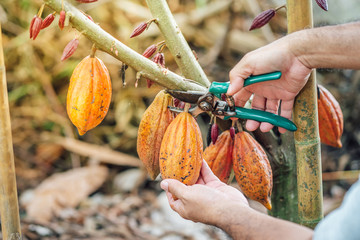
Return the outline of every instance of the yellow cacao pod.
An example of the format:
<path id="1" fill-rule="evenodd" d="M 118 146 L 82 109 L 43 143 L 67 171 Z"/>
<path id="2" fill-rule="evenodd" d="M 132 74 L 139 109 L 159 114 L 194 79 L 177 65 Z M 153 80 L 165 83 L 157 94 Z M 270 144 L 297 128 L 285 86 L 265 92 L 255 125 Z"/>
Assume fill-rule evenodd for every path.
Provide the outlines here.
<path id="1" fill-rule="evenodd" d="M 159 163 L 159 154 L 162 140 L 166 130 L 169 125 L 174 118 L 171 112 L 167 107 L 172 105 L 172 97 L 164 91 L 160 91 L 155 98 L 151 105 L 148 107 L 143 116 L 138 129 L 137 145 L 137 149 L 138 155 L 141 160 L 146 168 L 149 175 L 152 179 L 156 178 L 160 172 Z"/>
<path id="2" fill-rule="evenodd" d="M 102 122 L 108 111 L 111 99 L 112 89 L 110 77 L 109 73 L 106 67 L 99 58 L 87 56 L 75 68 L 71 77 L 67 97 L 67 112 L 70 119 L 77 128 L 80 135 L 85 134 L 88 130 L 92 129 Z"/>
<path id="3" fill-rule="evenodd" d="M 187 112 L 182 112 L 174 119 L 168 127 L 163 138 L 160 150 L 160 171 L 163 179 L 167 179 L 169 178 L 178 180 L 187 185 L 195 184 L 199 177 L 203 159 L 203 143 L 199 127 L 195 119 Z"/>
<path id="4" fill-rule="evenodd" d="M 265 152 L 261 146 L 249 133 L 243 131 L 235 134 L 233 154 L 233 168 L 235 176 L 240 188 L 245 195 L 251 199 L 259 202 L 264 205 L 267 209 L 271 210 L 271 193 L 273 184 L 272 177 L 272 170 L 269 161 Z"/>
<path id="5" fill-rule="evenodd" d="M 230 131 L 228 130 L 220 134 L 215 144 L 211 143 L 204 151 L 204 158 L 213 172 L 222 182 L 227 183 L 232 169 L 233 161 L 233 145 L 234 145 L 232 137 L 230 135 Z"/>
<path id="6" fill-rule="evenodd" d="M 319 130 L 320 138 L 321 142 L 327 145 L 340 148 L 342 147 L 341 138 L 343 131 L 343 115 L 339 104 L 335 98 L 327 89 L 320 85 L 318 85 L 318 90 L 319 88 L 318 95 L 319 93 L 318 100 L 318 106 L 319 126 Z"/>

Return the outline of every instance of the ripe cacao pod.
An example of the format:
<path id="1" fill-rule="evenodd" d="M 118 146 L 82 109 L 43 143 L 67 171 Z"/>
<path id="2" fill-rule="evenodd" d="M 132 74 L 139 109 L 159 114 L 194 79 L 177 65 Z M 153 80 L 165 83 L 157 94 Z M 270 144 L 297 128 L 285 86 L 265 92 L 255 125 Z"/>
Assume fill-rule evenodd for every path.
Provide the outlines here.
<path id="1" fill-rule="evenodd" d="M 95 127 L 102 122 L 108 111 L 111 99 L 112 89 L 110 77 L 109 73 L 106 67 L 100 59 L 96 57 L 87 56 L 78 64 L 74 70 L 70 80 L 70 83 L 67 95 L 67 112 L 70 119 L 77 128 L 80 135 L 84 134 L 89 130 Z"/>
<path id="2" fill-rule="evenodd" d="M 163 137 L 167 128 L 173 119 L 173 115 L 168 108 L 169 104 L 171 106 L 173 101 L 171 96 L 164 91 L 160 91 L 155 98 L 151 105 L 148 107 L 143 116 L 138 129 L 137 148 L 138 155 L 141 160 L 145 166 L 149 175 L 152 179 L 156 178 L 160 172 L 159 163 L 159 155 L 161 144 Z"/>
<path id="3" fill-rule="evenodd" d="M 267 209 L 271 210 L 271 193 L 273 184 L 272 179 L 272 170 L 269 161 L 265 152 L 261 146 L 249 133 L 242 131 L 235 135 L 233 154 L 233 168 L 235 175 L 235 177 L 243 193 L 251 199 L 259 202 L 264 205 Z"/>
<path id="4" fill-rule="evenodd" d="M 204 158 L 213 172 L 222 182 L 227 183 L 232 169 L 233 161 L 233 140 L 230 134 L 229 129 L 220 134 L 215 144 L 211 143 L 204 151 Z"/>
<path id="5" fill-rule="evenodd" d="M 182 112 L 174 119 L 168 127 L 163 138 L 160 151 L 160 171 L 163 179 L 171 178 L 172 179 L 176 179 L 187 185 L 191 185 L 195 184 L 199 177 L 203 159 L 203 143 L 199 127 L 196 121 L 189 112 Z"/>
<path id="6" fill-rule="evenodd" d="M 342 148 L 341 138 L 343 131 L 343 115 L 339 104 L 332 94 L 328 90 L 322 86 L 318 84 L 318 90 L 319 88 L 318 95 L 319 93 L 318 100 L 318 105 L 319 127 L 319 131 L 321 142 L 328 145 L 335 147 Z"/>

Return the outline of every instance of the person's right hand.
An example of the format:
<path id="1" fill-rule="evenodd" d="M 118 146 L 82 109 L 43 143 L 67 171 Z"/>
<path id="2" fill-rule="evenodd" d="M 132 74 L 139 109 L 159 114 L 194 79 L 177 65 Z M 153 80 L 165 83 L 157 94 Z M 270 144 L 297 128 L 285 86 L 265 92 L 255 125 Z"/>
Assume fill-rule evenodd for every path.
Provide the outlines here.
<path id="1" fill-rule="evenodd" d="M 237 65 L 231 70 L 229 75 L 230 79 L 230 86 L 227 93 L 233 97 L 237 106 L 243 106 L 253 93 L 252 108 L 278 114 L 280 100 L 281 102 L 281 111 L 280 115 L 291 120 L 292 111 L 295 97 L 305 85 L 312 70 L 307 65 L 305 61 L 299 59 L 292 50 L 292 45 L 296 40 L 293 35 L 289 35 L 245 55 Z M 244 79 L 252 75 L 256 75 L 273 72 L 276 71 L 282 71 L 282 77 L 278 80 L 257 83 L 243 88 Z M 247 130 L 253 131 L 260 127 L 261 131 L 266 132 L 271 130 L 273 126 L 269 123 L 264 122 L 260 123 L 252 120 L 248 120 L 246 126 Z M 285 129 L 279 128 L 280 133 L 285 133 Z"/>
<path id="2" fill-rule="evenodd" d="M 220 181 L 213 173 L 205 161 L 203 160 L 200 176 L 195 185 L 187 186 L 179 181 L 174 179 L 166 179 L 161 182 L 161 188 L 165 190 L 171 208 L 184 218 L 196 222 L 200 222 L 214 225 L 218 225 L 222 224 L 227 213 L 236 206 L 239 210 L 243 208 L 247 209 L 249 208 L 247 200 L 243 194 L 238 190 Z"/>

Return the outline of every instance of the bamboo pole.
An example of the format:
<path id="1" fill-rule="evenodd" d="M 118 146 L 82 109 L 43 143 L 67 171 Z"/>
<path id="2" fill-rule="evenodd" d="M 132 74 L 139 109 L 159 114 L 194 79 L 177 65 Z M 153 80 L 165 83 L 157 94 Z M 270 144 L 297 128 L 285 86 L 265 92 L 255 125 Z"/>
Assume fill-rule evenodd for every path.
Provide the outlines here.
<path id="1" fill-rule="evenodd" d="M 308 82 L 299 94 L 295 100 L 294 113 L 294 121 L 298 128 L 294 135 L 297 164 L 298 198 L 299 223 L 309 227 L 315 227 L 318 222 L 323 218 L 323 209 L 322 205 L 323 195 L 322 191 L 320 142 L 318 124 L 317 101 L 315 70 L 313 70 Z M 304 29 L 313 27 L 312 8 L 312 0 L 287 0 L 288 33 Z"/>
<path id="2" fill-rule="evenodd" d="M 3 239 L 21 239 L 20 223 L 17 192 L 15 172 L 13 149 L 12 140 L 10 117 L 8 98 L 5 66 L 2 43 L 2 39 L 1 22 L 0 24 L 0 100 L 1 109 L 0 114 L 0 184 L 1 188 L 0 203 L 2 234 Z"/>

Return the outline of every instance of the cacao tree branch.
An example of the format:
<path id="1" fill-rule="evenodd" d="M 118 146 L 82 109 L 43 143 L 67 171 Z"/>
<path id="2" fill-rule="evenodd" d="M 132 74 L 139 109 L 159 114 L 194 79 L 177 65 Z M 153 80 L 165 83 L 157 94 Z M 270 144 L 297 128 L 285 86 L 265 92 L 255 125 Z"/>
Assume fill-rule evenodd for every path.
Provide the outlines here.
<path id="1" fill-rule="evenodd" d="M 119 41 L 85 16 L 82 12 L 68 2 L 64 1 L 64 9 L 70 17 L 70 22 L 74 28 L 75 28 L 95 44 L 97 48 L 109 54 L 115 58 L 123 62 L 137 71 L 144 77 L 152 80 L 165 87 L 170 89 L 193 90 L 206 91 L 205 87 L 186 80 L 185 78 L 178 75 L 165 68 L 161 68 L 159 65 L 144 57 L 140 54 L 131 49 Z M 62 9 L 61 0 L 44 0 L 44 3 L 54 10 L 59 13 Z"/>
<path id="2" fill-rule="evenodd" d="M 210 83 L 201 67 L 189 46 L 176 22 L 167 4 L 166 0 L 146 0 L 148 6 L 153 16 L 153 17 L 157 19 L 157 24 L 165 39 L 166 44 L 171 53 L 175 58 L 175 60 L 182 73 L 185 77 L 193 80 L 200 83 L 207 87 L 211 84 Z"/>

